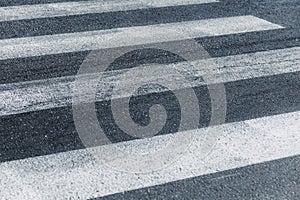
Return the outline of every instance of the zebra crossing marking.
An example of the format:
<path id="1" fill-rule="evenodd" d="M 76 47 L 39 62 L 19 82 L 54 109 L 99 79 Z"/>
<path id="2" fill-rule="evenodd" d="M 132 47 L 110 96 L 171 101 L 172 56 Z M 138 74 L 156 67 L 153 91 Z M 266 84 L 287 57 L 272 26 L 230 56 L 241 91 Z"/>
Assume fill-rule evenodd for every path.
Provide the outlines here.
<path id="1" fill-rule="evenodd" d="M 249 32 L 282 29 L 283 27 L 253 16 L 248 15 L 246 16 L 228 17 L 222 18 L 201 20 L 154 25 L 119 28 L 114 29 L 72 33 L 21 38 L 9 39 L 0 40 L 0 60 L 16 58 L 54 54 L 101 49 L 115 48 L 118 47 L 139 45 L 183 40 L 195 38 L 243 33 Z"/>
<path id="2" fill-rule="evenodd" d="M 116 144 L 97 147 L 93 148 L 73 151 L 15 161 L 0 163 L 0 171 L 3 172 L 12 170 L 23 176 L 15 175 L 16 181 L 7 185 L 5 184 L 5 173 L 0 173 L 0 186 L 3 198 L 17 195 L 19 191 L 23 191 L 29 188 L 44 199 L 80 198 L 85 199 L 117 193 L 152 186 L 194 177 L 242 167 L 297 155 L 300 155 L 300 136 L 298 132 L 300 128 L 300 112 L 284 114 L 255 119 L 185 132 L 175 133 L 178 134 L 195 134 L 196 138 L 189 151 L 180 158 L 177 162 L 162 170 L 144 174 L 116 171 L 111 169 L 106 163 L 96 162 L 91 153 L 96 153 L 105 155 L 110 154 L 110 149 L 117 145 L 121 148 L 128 148 L 129 151 L 146 144 L 162 141 L 167 141 L 173 135 L 166 135 Z M 212 152 L 204 159 L 197 154 L 200 147 L 201 149 L 203 133 L 205 133 L 206 129 L 213 129 L 220 133 L 219 139 Z M 23 185 L 18 184 L 18 176 L 21 182 L 28 183 Z M 9 196 L 3 196 L 4 193 Z"/>
<path id="3" fill-rule="evenodd" d="M 94 13 L 102 13 L 109 12 L 126 11 L 140 9 L 154 8 L 185 5 L 202 4 L 215 3 L 220 1 L 214 0 L 166 0 L 162 1 L 158 0 L 115 0 L 97 1 L 85 1 L 71 2 L 55 3 L 43 4 L 27 5 L 4 7 L 0 7 L 0 22 L 6 21 L 35 19 L 36 18 L 49 18 L 65 16 L 76 15 L 80 15 Z"/>
<path id="4" fill-rule="evenodd" d="M 143 67 L 150 72 L 139 78 L 144 79 L 155 80 L 160 79 L 169 80 L 174 87 L 180 89 L 186 86 L 180 81 L 176 81 L 176 75 L 167 72 L 161 73 L 163 71 L 167 71 L 168 67 L 183 72 L 187 71 L 192 72 L 187 76 L 191 76 L 191 85 L 196 87 L 205 84 L 223 83 L 253 78 L 300 71 L 300 47 L 295 47 L 291 48 L 268 51 L 222 57 L 193 61 L 189 63 L 184 62 L 172 65 L 155 65 L 147 69 L 147 65 Z M 56 78 L 0 85 L 0 100 L 1 104 L 0 116 L 9 115 L 47 109 L 72 105 L 73 86 L 76 76 L 69 76 Z M 108 100 L 106 86 L 112 83 L 121 76 L 122 71 L 126 72 L 126 69 L 118 72 L 109 72 L 85 75 L 84 79 L 88 89 L 89 84 L 94 84 L 95 82 L 99 84 L 99 89 L 96 96 L 96 101 Z M 127 90 L 116 91 L 118 98 L 127 97 L 131 95 L 131 89 L 129 86 Z M 164 92 L 164 90 L 155 88 L 149 89 L 145 93 L 158 92 Z M 202 79 L 192 79 L 195 77 L 200 77 L 204 75 L 206 82 L 198 81 Z M 82 96 L 89 96 L 89 90 Z M 99 83 L 99 77 L 103 77 L 101 81 Z M 130 85 L 130 79 L 127 83 L 123 83 Z"/>

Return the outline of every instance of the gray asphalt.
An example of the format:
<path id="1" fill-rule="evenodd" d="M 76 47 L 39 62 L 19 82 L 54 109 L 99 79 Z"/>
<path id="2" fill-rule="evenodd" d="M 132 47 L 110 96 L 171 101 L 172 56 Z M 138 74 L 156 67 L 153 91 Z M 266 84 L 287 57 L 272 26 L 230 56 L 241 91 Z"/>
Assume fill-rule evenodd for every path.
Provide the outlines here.
<path id="1" fill-rule="evenodd" d="M 71 2 L 73 1 L 74 2 L 78 0 L 4 0 L 6 1 L 2 1 L 0 4 L 1 7 L 9 6 L 26 5 L 42 4 L 47 3 L 65 2 Z"/>
<path id="2" fill-rule="evenodd" d="M 299 167 L 300 161 L 300 157 L 297 156 L 269 162 L 237 169 L 230 170 L 204 176 L 197 177 L 146 188 L 126 192 L 112 195 L 101 198 L 97 198 L 98 200 L 102 199 L 109 200 L 118 199 L 122 200 L 135 199 L 227 199 L 238 200 L 242 199 L 253 200 L 283 200 L 281 199 L 298 200 L 300 197 L 300 191 L 299 189 L 300 179 L 299 175 L 300 171 Z"/>
<path id="3" fill-rule="evenodd" d="M 253 15 L 285 27 L 286 29 L 213 37 L 202 38 L 197 40 L 209 53 L 213 57 L 223 56 L 291 47 L 300 46 L 300 0 L 221 0 L 221 4 L 194 5 L 99 14 L 89 14 L 74 16 L 4 22 L 0 22 L 0 39 L 97 30 L 121 27 L 143 25 L 242 15 Z M 247 167 L 175 182 L 114 195 L 105 198 L 109 199 L 259 199 L 300 199 L 300 192 L 299 157 L 293 157 Z M 65 107 L 0 117 L 0 162 L 9 161 L 85 148 L 77 133 L 73 119 L 71 107 Z M 227 108 L 226 123 L 234 122 L 296 111 L 300 111 L 300 73 L 298 72 L 226 83 Z M 89 51 L 6 60 L 0 61 L 1 73 L 0 80 L 1 84 L 52 78 L 76 74 L 81 64 L 89 52 Z M 132 98 L 130 105 L 134 120 L 139 124 L 144 125 L 149 123 L 148 108 L 155 104 L 160 103 L 167 108 L 168 122 L 159 134 L 169 134 L 177 131 L 180 118 L 180 112 L 178 103 L 171 92 L 167 92 Z M 123 68 L 130 68 L 147 63 L 169 63 L 183 61 L 177 56 L 156 50 L 144 50 L 129 54 L 121 58 L 111 66 L 111 70 Z M 111 141 L 117 142 L 135 139 L 122 132 L 115 124 L 109 107 L 111 102 L 97 102 L 98 118 L 100 122 Z M 202 117 L 198 128 L 209 125 L 210 109 L 210 100 L 206 86 L 194 88 L 199 99 Z M 5 0 L 0 2 L 0 6 L 10 6 L 15 5 L 73 1 L 73 0 Z"/>

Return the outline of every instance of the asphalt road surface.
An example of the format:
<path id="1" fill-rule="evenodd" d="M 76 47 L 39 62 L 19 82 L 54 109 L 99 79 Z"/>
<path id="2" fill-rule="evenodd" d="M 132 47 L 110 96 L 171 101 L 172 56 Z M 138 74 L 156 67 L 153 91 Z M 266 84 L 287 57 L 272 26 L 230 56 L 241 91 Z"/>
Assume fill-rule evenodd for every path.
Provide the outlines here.
<path id="1" fill-rule="evenodd" d="M 292 0 L 92 0 L 1 0 L 0 8 L 0 199 L 185 199 L 300 199 L 300 15 L 300 0 Z"/>

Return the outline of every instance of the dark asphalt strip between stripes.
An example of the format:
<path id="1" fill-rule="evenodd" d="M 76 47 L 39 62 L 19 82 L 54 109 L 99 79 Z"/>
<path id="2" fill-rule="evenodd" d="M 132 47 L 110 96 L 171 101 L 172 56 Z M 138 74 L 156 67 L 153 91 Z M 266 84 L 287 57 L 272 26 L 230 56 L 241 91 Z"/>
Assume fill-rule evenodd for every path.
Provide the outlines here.
<path id="1" fill-rule="evenodd" d="M 80 66 L 90 51 L 86 51 L 84 52 L 76 52 L 61 54 L 41 56 L 4 60 L 0 60 L 0 64 L 2 71 L 0 79 L 0 84 L 5 84 L 17 82 L 21 82 L 59 77 L 76 75 Z M 300 32 L 295 29 L 283 29 L 281 30 L 275 30 L 238 34 L 223 36 L 199 38 L 195 40 L 200 43 L 199 44 L 204 47 L 211 57 L 217 57 L 264 51 L 300 46 Z M 161 63 L 161 61 L 167 60 L 174 62 L 170 56 L 166 55 L 162 56 L 154 50 L 147 52 L 147 55 L 138 57 L 137 56 L 125 58 L 120 62 L 120 66 L 125 67 L 130 63 L 138 61 L 143 63 L 152 62 L 151 59 L 155 58 L 156 63 Z M 182 47 L 182 52 L 189 50 Z"/>
<path id="2" fill-rule="evenodd" d="M 279 24 L 288 28 L 293 27 L 293 28 L 300 27 L 300 20 L 295 19 L 300 8 L 299 3 L 295 0 L 289 1 L 288 4 L 281 3 L 276 3 L 276 1 L 269 1 L 265 7 L 263 2 L 253 1 L 250 2 L 241 0 L 229 1 L 225 0 L 218 3 L 170 7 L 168 7 L 116 12 L 87 14 L 75 16 L 69 16 L 50 18 L 23 20 L 3 22 L 0 22 L 0 39 L 16 38 L 21 37 L 29 37 L 41 35 L 48 35 L 66 33 L 90 31 L 125 27 L 177 22 L 195 20 L 246 15 L 251 15 L 256 16 L 274 23 Z M 274 12 L 274 6 L 276 9 Z"/>
<path id="3" fill-rule="evenodd" d="M 71 106 L 63 108 L 57 108 L 1 117 L 0 136 L 1 155 L 0 160 L 1 162 L 51 154 L 84 148 L 76 131 L 73 119 Z M 283 74 L 274 76 L 257 78 L 225 83 L 226 94 L 227 98 L 227 112 L 226 121 L 227 123 L 286 113 L 300 110 L 300 72 L 295 73 Z M 108 121 L 101 121 L 107 125 L 106 129 L 109 133 L 116 134 L 116 130 L 110 123 L 110 112 L 105 110 L 100 110 L 109 102 L 105 101 L 96 103 L 96 108 L 98 111 L 98 119 Z M 173 102 L 169 102 L 166 93 L 160 93 L 161 101 L 166 101 L 174 120 L 179 117 Z M 210 107 L 208 97 L 206 100 L 200 99 L 199 104 L 203 106 L 201 114 L 206 113 L 202 119 L 204 122 L 208 119 Z M 198 96 L 204 98 L 207 93 L 204 87 L 194 88 Z M 142 96 L 138 102 L 142 103 L 147 100 L 149 96 Z M 139 106 L 132 106 L 133 112 L 140 112 Z M 100 117 L 100 115 L 105 116 L 107 117 Z"/>
<path id="4" fill-rule="evenodd" d="M 247 12 L 236 11 L 232 10 L 226 11 L 224 5 L 222 6 L 218 3 L 214 6 L 211 4 L 205 4 L 189 6 L 180 6 L 163 8 L 147 9 L 129 11 L 115 12 L 111 13 L 89 14 L 74 16 L 70 16 L 50 18 L 36 19 L 0 22 L 0 39 L 16 38 L 23 37 L 29 37 L 43 35 L 49 35 L 65 33 L 81 32 L 99 30 L 118 28 L 125 27 L 138 26 L 177 22 L 223 17 L 247 15 Z M 212 9 L 218 11 L 210 12 Z"/>
<path id="5" fill-rule="evenodd" d="M 281 200 L 283 199 L 296 200 L 300 199 L 300 192 L 299 188 L 300 180 L 299 176 L 300 170 L 300 156 L 296 156 L 254 165 L 220 172 L 208 175 L 181 180 L 164 184 L 116 194 L 100 198 L 95 198 L 95 200 L 110 200 L 151 199 L 225 199 L 238 200 L 242 199 L 261 200 Z"/>

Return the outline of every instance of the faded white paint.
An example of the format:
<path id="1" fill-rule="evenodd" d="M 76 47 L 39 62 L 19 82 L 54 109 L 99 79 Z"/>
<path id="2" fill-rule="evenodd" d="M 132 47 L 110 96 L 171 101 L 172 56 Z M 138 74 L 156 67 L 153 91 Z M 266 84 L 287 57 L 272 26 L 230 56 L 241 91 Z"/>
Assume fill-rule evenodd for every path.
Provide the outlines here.
<path id="1" fill-rule="evenodd" d="M 103 13 L 108 12 L 127 11 L 132 10 L 152 8 L 165 7 L 185 5 L 202 4 L 220 2 L 216 0 L 104 0 L 95 0 L 93 1 L 84 1 L 72 2 L 54 3 L 44 4 L 26 5 L 6 7 L 0 7 L 0 21 L 8 21 L 29 19 L 42 18 L 50 18 L 64 16 L 75 15 L 79 15 L 93 13 Z"/>
<path id="2" fill-rule="evenodd" d="M 300 47 L 291 48 L 253 53 L 193 61 L 189 63 L 182 63 L 167 65 L 159 65 L 143 66 L 147 72 L 138 76 L 141 81 L 150 80 L 155 83 L 159 79 L 163 79 L 170 82 L 176 88 L 180 89 L 191 86 L 199 86 L 204 84 L 223 83 L 240 80 L 300 71 Z M 71 106 L 75 76 L 69 76 L 43 80 L 0 85 L 0 115 L 7 115 L 67 106 Z M 98 88 L 96 96 L 96 101 L 108 100 L 107 93 L 110 85 L 114 84 L 127 70 L 121 70 L 117 71 L 86 75 L 82 82 L 82 88 L 89 88 L 90 84 L 98 83 Z M 132 89 L 129 85 L 134 85 L 129 78 L 121 84 L 125 85 L 122 90 L 115 91 L 116 96 L 114 98 L 130 97 Z M 175 73 L 170 73 L 175 70 L 186 77 L 190 81 L 189 85 L 184 84 Z M 144 91 L 144 94 L 166 91 L 164 89 L 154 87 Z M 90 102 L 88 97 L 92 95 L 92 91 L 83 89 L 79 94 L 87 97 L 86 101 Z M 205 76 L 206 83 L 199 77 Z"/>
<path id="3" fill-rule="evenodd" d="M 96 153 L 100 155 L 111 155 L 113 159 L 119 159 L 110 154 L 110 148 L 114 150 L 115 146 L 129 152 L 135 153 L 143 153 L 147 157 L 147 151 L 154 151 L 157 143 L 166 141 L 173 135 L 167 135 L 151 138 L 98 147 L 97 148 L 74 151 L 10 162 L 0 164 L 0 171 L 11 171 L 17 174 L 22 174 L 23 185 L 16 182 L 7 185 L 0 181 L 1 194 L 3 199 L 7 198 L 9 199 L 20 193 L 28 193 L 27 190 L 34 191 L 44 199 L 86 199 L 94 197 L 107 195 L 116 193 L 165 183 L 241 167 L 292 156 L 300 155 L 300 112 L 297 112 L 275 116 L 267 117 L 202 129 L 184 132 L 180 132 L 175 134 L 196 134 L 196 140 L 192 142 L 191 146 L 188 151 L 179 159 L 170 166 L 159 171 L 141 174 L 132 173 L 127 171 L 117 171 L 109 167 L 108 163 L 97 162 L 92 155 Z M 213 129 L 219 133 L 219 138 L 212 152 L 204 159 L 198 154 L 202 144 L 203 135 Z M 0 173 L 0 180 L 4 180 L 6 174 Z"/>
<path id="4" fill-rule="evenodd" d="M 25 57 L 64 53 L 82 51 L 113 48 L 127 46 L 140 45 L 183 40 L 187 39 L 204 37 L 209 36 L 217 36 L 249 32 L 279 29 L 283 28 L 283 27 L 253 16 L 239 16 L 237 17 L 231 17 L 182 22 L 163 24 L 145 26 L 141 26 L 92 31 L 62 34 L 31 37 L 0 40 L 0 60 Z"/>

